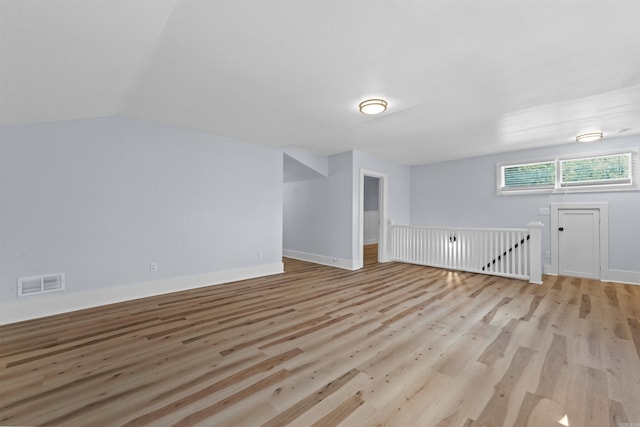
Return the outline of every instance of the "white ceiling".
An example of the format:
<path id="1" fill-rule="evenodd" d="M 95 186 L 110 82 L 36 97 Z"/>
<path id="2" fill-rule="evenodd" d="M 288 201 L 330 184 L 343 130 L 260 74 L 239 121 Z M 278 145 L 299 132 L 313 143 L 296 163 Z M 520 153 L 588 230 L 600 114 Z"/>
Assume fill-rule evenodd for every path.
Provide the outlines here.
<path id="1" fill-rule="evenodd" d="M 3 125 L 113 115 L 126 115 L 274 146 L 302 147 L 325 155 L 358 148 L 408 165 L 535 147 L 571 143 L 578 132 L 602 129 L 609 138 L 625 127 L 640 135 L 640 1 L 500 1 L 254 0 L 0 0 L 0 118 Z M 388 111 L 378 116 L 364 116 L 357 111 L 357 103 L 371 96 L 382 96 L 390 102 Z"/>

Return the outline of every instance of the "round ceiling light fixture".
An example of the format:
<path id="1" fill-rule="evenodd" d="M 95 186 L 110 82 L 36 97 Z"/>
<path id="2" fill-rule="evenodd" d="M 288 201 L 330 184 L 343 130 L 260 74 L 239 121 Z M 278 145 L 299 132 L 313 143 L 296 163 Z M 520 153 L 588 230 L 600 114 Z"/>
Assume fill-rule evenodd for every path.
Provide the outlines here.
<path id="1" fill-rule="evenodd" d="M 577 135 L 576 137 L 576 141 L 579 142 L 592 142 L 600 139 L 604 136 L 602 132 L 588 132 L 590 133 L 585 133 Z"/>
<path id="2" fill-rule="evenodd" d="M 384 112 L 387 108 L 387 102 L 383 99 L 377 98 L 368 99 L 363 101 L 359 104 L 359 111 L 364 114 L 371 115 L 378 114 Z"/>

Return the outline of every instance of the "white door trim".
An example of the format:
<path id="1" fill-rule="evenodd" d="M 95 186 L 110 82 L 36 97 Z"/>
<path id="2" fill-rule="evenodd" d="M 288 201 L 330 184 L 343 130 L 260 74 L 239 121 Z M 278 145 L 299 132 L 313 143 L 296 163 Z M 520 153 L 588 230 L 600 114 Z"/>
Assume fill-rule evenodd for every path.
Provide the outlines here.
<path id="1" fill-rule="evenodd" d="M 600 223 L 599 227 L 600 245 L 600 280 L 607 280 L 609 276 L 608 252 L 608 203 L 604 202 L 596 203 L 550 203 L 550 236 L 551 258 L 551 264 L 549 273 L 553 275 L 558 275 L 559 270 L 558 259 L 559 252 L 558 243 L 558 228 L 559 210 L 564 209 L 586 209 L 599 210 Z"/>
<path id="2" fill-rule="evenodd" d="M 378 245 L 378 262 L 388 262 L 387 243 L 387 202 L 388 174 L 376 171 L 365 169 L 360 169 L 359 186 L 358 225 L 358 240 L 357 253 L 359 254 L 357 258 L 359 264 L 357 268 L 362 268 L 364 264 L 363 262 L 364 228 L 364 177 L 368 176 L 380 179 L 379 184 L 379 220 Z"/>

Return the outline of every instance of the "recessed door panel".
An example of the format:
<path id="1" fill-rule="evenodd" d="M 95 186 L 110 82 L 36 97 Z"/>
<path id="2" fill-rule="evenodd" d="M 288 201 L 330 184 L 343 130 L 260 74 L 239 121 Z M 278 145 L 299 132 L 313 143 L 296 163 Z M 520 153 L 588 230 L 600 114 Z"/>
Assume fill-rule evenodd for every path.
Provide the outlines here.
<path id="1" fill-rule="evenodd" d="M 600 279 L 600 264 L 599 247 L 600 243 L 599 228 L 599 209 L 560 209 L 558 213 L 558 262 L 560 275 Z"/>

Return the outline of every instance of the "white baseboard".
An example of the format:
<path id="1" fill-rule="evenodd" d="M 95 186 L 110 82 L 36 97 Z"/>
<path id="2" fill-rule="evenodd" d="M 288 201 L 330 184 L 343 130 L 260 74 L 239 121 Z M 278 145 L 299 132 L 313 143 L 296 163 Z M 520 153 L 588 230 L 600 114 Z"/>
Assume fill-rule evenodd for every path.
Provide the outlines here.
<path id="1" fill-rule="evenodd" d="M 327 256 L 285 249 L 283 249 L 283 256 L 289 258 L 335 267 L 351 270 L 356 270 L 362 267 L 359 263 L 354 260 L 335 258 Z"/>
<path id="2" fill-rule="evenodd" d="M 160 280 L 123 285 L 77 293 L 61 292 L 43 295 L 34 300 L 27 298 L 22 298 L 16 302 L 0 306 L 0 324 L 6 324 L 110 304 L 120 302 L 191 289 L 282 273 L 284 271 L 282 262 L 259 265 L 225 270 L 198 275 L 172 278 Z"/>
<path id="3" fill-rule="evenodd" d="M 640 285 L 640 272 L 630 271 L 621 270 L 609 269 L 606 273 L 602 279 L 602 281 L 623 283 L 627 284 Z"/>
<path id="4" fill-rule="evenodd" d="M 378 243 L 378 239 L 376 238 L 377 239 L 372 239 L 364 240 L 363 244 L 365 245 L 376 244 Z"/>
<path id="5" fill-rule="evenodd" d="M 604 282 L 613 282 L 636 285 L 640 285 L 640 272 L 611 269 L 602 272 L 602 276 L 600 280 Z M 544 275 L 550 275 L 557 276 L 557 273 L 551 271 L 551 265 L 544 265 Z"/>

